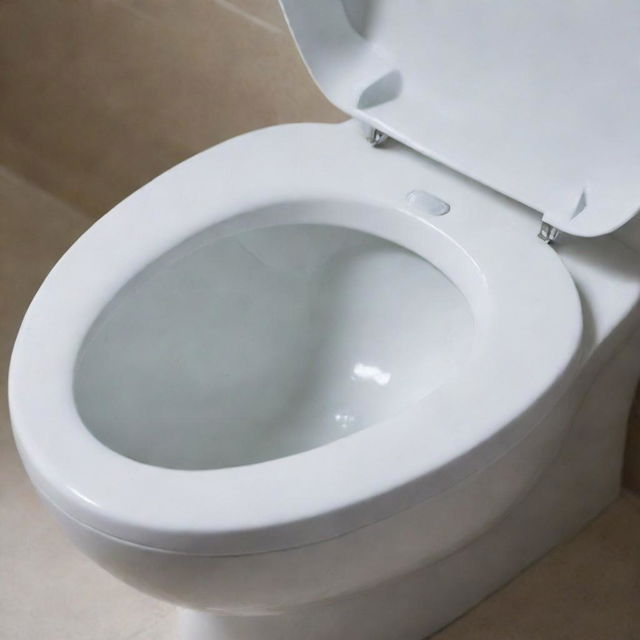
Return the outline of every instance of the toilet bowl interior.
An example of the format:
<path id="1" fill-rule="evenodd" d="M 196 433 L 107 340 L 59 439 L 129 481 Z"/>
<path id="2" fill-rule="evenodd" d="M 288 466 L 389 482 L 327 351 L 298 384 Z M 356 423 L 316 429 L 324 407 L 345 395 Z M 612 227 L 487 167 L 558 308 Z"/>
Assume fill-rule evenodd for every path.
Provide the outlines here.
<path id="1" fill-rule="evenodd" d="M 86 427 L 104 444 L 121 454 L 147 464 L 178 469 L 213 469 L 261 462 L 314 448 L 376 424 L 414 404 L 455 374 L 471 353 L 476 328 L 470 304 L 458 287 L 432 263 L 405 247 L 362 230 L 327 224 L 294 222 L 297 207 L 302 220 L 309 203 L 288 203 L 286 221 L 278 220 L 277 207 L 215 225 L 160 256 L 123 287 L 94 322 L 79 351 L 75 369 L 74 392 L 77 409 Z M 361 210 L 364 205 L 328 202 L 312 205 L 316 208 L 340 209 L 348 221 L 350 206 Z"/>
<path id="2" fill-rule="evenodd" d="M 212 148 L 175 167 L 124 200 L 77 241 L 51 271 L 30 306 L 17 338 L 10 366 L 9 393 L 15 437 L 37 488 L 62 510 L 83 524 L 131 542 L 167 550 L 227 555 L 262 552 L 318 542 L 390 516 L 430 498 L 500 458 L 535 427 L 566 389 L 579 367 L 582 313 L 575 283 L 555 252 L 536 238 L 536 220 L 517 223 L 513 204 L 399 146 L 374 150 L 354 131 L 355 123 L 333 126 L 309 123 L 255 131 Z M 261 370 L 250 388 L 265 394 L 281 383 L 279 394 L 256 396 L 233 384 L 217 395 L 237 412 L 224 434 L 213 441 L 212 388 L 225 382 L 208 353 L 226 354 L 243 339 L 242 327 L 251 327 L 258 347 L 239 353 L 235 381 Z M 330 257 L 316 275 L 329 293 L 307 301 L 305 314 L 287 300 L 289 283 L 277 269 L 302 272 L 313 254 L 308 245 Z M 247 407 L 260 407 L 259 426 L 284 424 L 277 411 L 291 411 L 279 448 L 256 447 L 262 457 L 249 457 L 243 438 L 259 443 L 257 431 L 241 432 Z M 242 273 L 261 284 L 246 294 L 258 307 L 228 302 L 219 320 L 204 303 L 213 285 L 196 286 L 204 271 L 230 300 Z M 247 233 L 256 241 L 242 240 L 260 260 L 245 255 L 243 267 L 208 263 L 232 238 Z M 287 232 L 286 225 L 338 227 L 345 238 L 298 240 L 268 235 Z M 353 400 L 351 413 L 335 403 L 315 431 L 304 432 L 325 397 Z M 451 206 L 446 215 L 435 215 L 411 197 L 421 191 Z M 310 318 L 324 320 L 315 362 L 310 359 Z M 363 257 L 347 241 L 347 230 L 372 234 Z M 335 414 L 359 417 L 361 430 L 345 437 Z M 289 334 L 273 332 L 283 320 L 298 342 L 276 349 Z M 235 439 L 240 457 L 214 457 Z M 332 352 L 338 365 L 325 366 Z M 395 269 L 395 259 L 412 263 Z M 154 305 L 143 305 L 147 292 Z M 175 287 L 162 285 L 173 276 Z"/>

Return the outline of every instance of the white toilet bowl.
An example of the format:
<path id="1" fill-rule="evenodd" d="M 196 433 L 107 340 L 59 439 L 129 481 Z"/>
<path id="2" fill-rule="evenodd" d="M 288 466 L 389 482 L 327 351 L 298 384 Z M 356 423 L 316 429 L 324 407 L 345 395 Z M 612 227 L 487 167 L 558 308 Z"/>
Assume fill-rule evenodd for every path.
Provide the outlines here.
<path id="1" fill-rule="evenodd" d="M 341 125 L 297 124 L 256 131 L 218 145 L 177 166 L 133 194 L 93 226 L 55 266 L 31 304 L 17 338 L 10 367 L 10 407 L 16 442 L 34 485 L 77 545 L 105 568 L 137 588 L 183 607 L 183 635 L 191 639 L 420 639 L 454 618 L 590 519 L 613 498 L 618 488 L 625 419 L 637 374 L 640 261 L 637 254 L 612 238 L 567 240 L 553 248 L 539 240 L 534 212 L 396 142 L 380 150 L 368 144 L 355 121 Z"/>
<path id="2" fill-rule="evenodd" d="M 499 209 L 429 180 L 422 157 L 405 151 L 378 153 L 348 126 L 294 125 L 252 133 L 206 152 L 169 171 L 126 200 L 84 235 L 57 265 L 32 303 L 16 345 L 12 365 L 13 397 L 26 397 L 36 375 L 43 395 L 37 401 L 12 406 L 17 439 L 40 489 L 69 515 L 110 535 L 169 550 L 229 555 L 269 551 L 312 543 L 365 526 L 419 503 L 497 459 L 522 439 L 559 398 L 574 374 L 583 318 L 574 283 L 555 251 L 532 237 L 523 237 L 491 221 Z M 431 216 L 408 202 L 406 196 L 425 186 L 452 206 L 447 216 Z"/>
<path id="3" fill-rule="evenodd" d="M 293 125 L 254 132 L 198 155 L 143 187 L 88 231 L 58 263 L 33 301 L 20 330 L 11 365 L 11 412 L 18 446 L 35 485 L 77 543 L 103 566 L 137 587 L 188 608 L 235 615 L 266 615 L 358 593 L 446 557 L 498 521 L 544 471 L 570 426 L 560 401 L 578 374 L 583 315 L 573 279 L 554 250 L 506 221 L 515 206 L 404 148 L 372 149 L 350 123 L 341 126 Z M 406 199 L 420 189 L 436 193 L 452 207 L 446 215 L 434 216 Z"/>

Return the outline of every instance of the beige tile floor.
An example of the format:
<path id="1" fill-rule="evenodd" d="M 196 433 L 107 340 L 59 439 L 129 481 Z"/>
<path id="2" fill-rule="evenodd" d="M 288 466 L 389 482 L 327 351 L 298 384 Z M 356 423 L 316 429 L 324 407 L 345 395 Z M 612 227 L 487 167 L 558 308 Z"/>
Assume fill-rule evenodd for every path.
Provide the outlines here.
<path id="1" fill-rule="evenodd" d="M 6 403 L 6 377 L 3 372 L 0 407 L 0 639 L 5 640 L 165 640 L 175 637 L 173 610 L 126 587 L 85 559 L 69 545 L 37 500 L 22 469 L 11 438 Z M 577 537 L 561 547 L 436 636 L 437 640 L 640 640 L 640 498 L 626 493 Z M 42 278 L 63 250 L 91 223 L 88 218 L 0 167 L 0 356 L 5 370 L 20 317 Z"/>

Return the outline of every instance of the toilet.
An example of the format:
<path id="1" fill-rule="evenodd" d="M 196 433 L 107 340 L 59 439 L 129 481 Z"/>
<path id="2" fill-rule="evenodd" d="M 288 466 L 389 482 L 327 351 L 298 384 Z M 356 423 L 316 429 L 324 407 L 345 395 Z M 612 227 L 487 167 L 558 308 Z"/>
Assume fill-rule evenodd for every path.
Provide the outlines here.
<path id="1" fill-rule="evenodd" d="M 326 96 L 353 118 L 339 126 L 301 122 L 254 131 L 217 145 L 177 165 L 128 197 L 89 229 L 51 270 L 25 315 L 10 362 L 9 391 L 12 426 L 21 458 L 39 495 L 78 548 L 122 581 L 179 607 L 180 636 L 186 640 L 422 640 L 459 616 L 598 515 L 619 493 L 627 416 L 640 372 L 640 224 L 634 217 L 640 204 L 640 100 L 636 64 L 640 8 L 634 3 L 491 2 L 437 1 L 281 0 L 285 17 L 308 69 Z"/>

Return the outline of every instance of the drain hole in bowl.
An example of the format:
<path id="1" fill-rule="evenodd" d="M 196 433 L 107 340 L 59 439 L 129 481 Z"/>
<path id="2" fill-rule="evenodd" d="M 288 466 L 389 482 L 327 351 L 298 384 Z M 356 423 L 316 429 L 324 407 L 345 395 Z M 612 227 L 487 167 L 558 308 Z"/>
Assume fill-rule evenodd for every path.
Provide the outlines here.
<path id="1" fill-rule="evenodd" d="M 465 297 L 451 281 L 430 263 L 400 246 L 367 233 L 334 226 L 314 224 L 289 224 L 247 231 L 207 243 L 194 239 L 192 250 L 166 253 L 129 282 L 107 305 L 87 335 L 76 362 L 74 389 L 78 412 L 89 430 L 103 443 L 120 454 L 148 464 L 177 469 L 212 469 L 255 463 L 304 451 L 346 436 L 392 416 L 424 397 L 456 371 L 471 349 L 475 324 Z"/>

